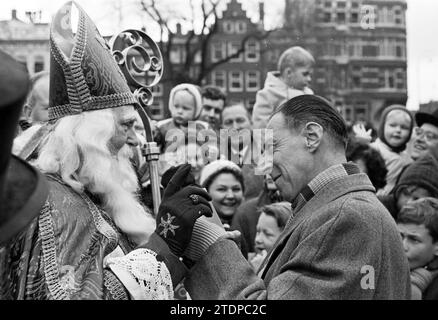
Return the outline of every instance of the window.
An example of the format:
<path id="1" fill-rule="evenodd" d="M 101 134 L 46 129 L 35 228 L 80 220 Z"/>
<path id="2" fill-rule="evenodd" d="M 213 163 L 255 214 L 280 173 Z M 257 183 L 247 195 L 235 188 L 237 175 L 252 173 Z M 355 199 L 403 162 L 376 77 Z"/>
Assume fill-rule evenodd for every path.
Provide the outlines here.
<path id="1" fill-rule="evenodd" d="M 395 84 L 394 77 L 392 70 L 386 69 L 385 72 L 385 83 L 384 87 L 387 89 L 393 89 L 395 88 Z"/>
<path id="2" fill-rule="evenodd" d="M 227 85 L 226 84 L 226 72 L 224 71 L 213 71 L 212 74 L 212 85 L 219 87 L 223 89 L 226 89 Z"/>
<path id="3" fill-rule="evenodd" d="M 361 83 L 362 73 L 361 67 L 356 66 L 351 69 L 351 74 L 352 84 L 353 88 L 359 88 L 361 87 Z"/>
<path id="4" fill-rule="evenodd" d="M 241 71 L 231 71 L 229 74 L 229 91 L 232 92 L 242 92 L 243 90 L 243 72 Z"/>
<path id="5" fill-rule="evenodd" d="M 239 42 L 229 42 L 228 45 L 228 56 L 230 56 L 234 54 L 239 51 L 241 47 L 241 43 Z M 242 54 L 241 52 L 238 56 L 229 60 L 231 62 L 241 62 L 242 60 Z"/>
<path id="6" fill-rule="evenodd" d="M 353 23 L 358 23 L 359 21 L 359 14 L 356 12 L 352 12 L 350 18 L 350 22 Z"/>
<path id="7" fill-rule="evenodd" d="M 162 97 L 163 95 L 163 84 L 158 84 L 154 86 L 151 89 L 152 93 L 154 97 Z"/>
<path id="8" fill-rule="evenodd" d="M 238 21 L 236 24 L 235 29 L 236 29 L 236 33 L 243 34 L 245 34 L 247 31 L 247 27 L 246 23 L 242 21 Z"/>
<path id="9" fill-rule="evenodd" d="M 224 21 L 223 24 L 223 28 L 225 33 L 231 34 L 235 32 L 234 27 L 234 23 L 230 21 Z"/>
<path id="10" fill-rule="evenodd" d="M 337 15 L 337 23 L 341 24 L 345 24 L 346 22 L 346 16 L 345 12 L 338 12 Z"/>
<path id="11" fill-rule="evenodd" d="M 189 68 L 189 76 L 193 79 L 198 77 L 200 71 L 200 67 L 196 65 L 191 65 Z"/>
<path id="12" fill-rule="evenodd" d="M 162 100 L 160 99 L 154 99 L 152 104 L 149 108 L 151 116 L 154 120 L 160 120 L 164 118 L 164 105 Z"/>
<path id="13" fill-rule="evenodd" d="M 197 51 L 196 51 L 193 62 L 197 64 L 201 63 L 201 61 L 202 59 L 200 50 L 199 50 Z"/>
<path id="14" fill-rule="evenodd" d="M 396 84 L 396 88 L 399 89 L 405 89 L 406 87 L 406 83 L 405 85 L 406 80 L 405 79 L 405 74 L 403 70 L 404 69 L 396 69 L 395 72 Z"/>
<path id="15" fill-rule="evenodd" d="M 401 45 L 397 45 L 396 48 L 396 57 L 400 57 L 398 58 L 404 57 L 403 51 L 403 47 Z"/>
<path id="16" fill-rule="evenodd" d="M 331 12 L 324 12 L 323 21 L 325 23 L 330 23 L 331 21 Z"/>
<path id="17" fill-rule="evenodd" d="M 258 62 L 260 58 L 260 46 L 258 42 L 254 41 L 247 41 L 245 45 L 245 58 L 246 62 Z"/>
<path id="18" fill-rule="evenodd" d="M 362 53 L 363 57 L 377 57 L 379 54 L 378 45 L 376 44 L 365 43 L 362 47 Z"/>
<path id="19" fill-rule="evenodd" d="M 403 10 L 398 7 L 397 6 L 394 10 L 394 23 L 398 25 L 403 25 Z"/>
<path id="20" fill-rule="evenodd" d="M 40 72 L 44 70 L 44 58 L 40 56 L 36 56 L 34 62 L 34 73 Z"/>
<path id="21" fill-rule="evenodd" d="M 179 47 L 175 47 L 171 49 L 170 54 L 170 62 L 176 64 L 182 63 L 181 62 L 181 60 Z"/>
<path id="22" fill-rule="evenodd" d="M 215 62 L 216 62 L 224 58 L 226 54 L 226 47 L 224 42 L 216 42 L 212 44 L 212 61 Z"/>
<path id="23" fill-rule="evenodd" d="M 260 89 L 260 73 L 259 71 L 251 70 L 246 72 L 246 91 L 252 92 L 256 91 Z"/>
<path id="24" fill-rule="evenodd" d="M 368 120 L 368 103 L 366 102 L 357 102 L 355 106 L 355 120 L 358 121 L 364 121 Z"/>

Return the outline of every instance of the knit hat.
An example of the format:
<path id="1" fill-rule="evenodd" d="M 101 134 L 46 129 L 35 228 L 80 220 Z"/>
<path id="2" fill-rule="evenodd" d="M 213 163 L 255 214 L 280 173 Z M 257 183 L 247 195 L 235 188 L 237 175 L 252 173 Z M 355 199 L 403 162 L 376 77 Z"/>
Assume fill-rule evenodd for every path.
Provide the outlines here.
<path id="1" fill-rule="evenodd" d="M 383 142 L 394 152 L 399 153 L 406 149 L 407 142 L 408 142 L 412 134 L 413 129 L 414 125 L 414 119 L 411 113 L 402 105 L 392 105 L 386 108 L 385 108 L 381 116 L 381 121 L 379 125 L 378 134 L 379 139 Z M 398 147 L 391 147 L 385 138 L 384 131 L 384 127 L 387 119 L 387 115 L 394 110 L 400 110 L 404 112 L 408 115 L 409 115 L 411 122 L 410 126 L 408 139 L 402 145 Z"/>
<path id="2" fill-rule="evenodd" d="M 174 107 L 174 97 L 177 91 L 186 90 L 194 97 L 195 101 L 195 109 L 194 120 L 198 118 L 201 112 L 202 108 L 202 98 L 200 90 L 198 87 L 192 84 L 187 83 L 183 83 L 176 86 L 170 91 L 169 100 L 169 111 L 173 113 Z"/>
<path id="3" fill-rule="evenodd" d="M 432 193 L 432 196 L 437 197 L 438 195 L 438 160 L 430 153 L 428 153 L 422 157 L 418 159 L 410 165 L 403 171 L 397 184 L 394 189 L 394 192 L 397 193 L 401 187 L 413 185 L 421 187 L 427 190 Z"/>
<path id="4" fill-rule="evenodd" d="M 112 54 L 108 45 L 101 35 L 92 21 L 77 3 L 70 1 L 60 8 L 52 20 L 50 34 L 50 55 L 51 59 L 50 66 L 50 87 L 49 120 L 55 120 L 65 116 L 79 114 L 84 111 L 112 108 L 136 104 L 137 100 L 131 92 L 124 76 Z M 73 3 L 79 12 L 79 20 L 76 34 L 73 34 L 71 22 Z"/>
<path id="5" fill-rule="evenodd" d="M 208 188 L 211 183 L 215 177 L 225 170 L 229 170 L 233 172 L 241 183 L 242 185 L 242 189 L 244 189 L 243 176 L 240 167 L 232 161 L 224 160 L 215 160 L 204 167 L 201 173 L 200 179 L 200 183 L 202 187 Z"/>

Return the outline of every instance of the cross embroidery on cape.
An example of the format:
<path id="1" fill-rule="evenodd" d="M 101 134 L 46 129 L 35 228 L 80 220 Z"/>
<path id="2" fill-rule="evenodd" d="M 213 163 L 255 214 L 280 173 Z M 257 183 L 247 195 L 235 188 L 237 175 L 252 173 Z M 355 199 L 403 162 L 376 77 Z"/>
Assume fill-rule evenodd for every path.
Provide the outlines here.
<path id="1" fill-rule="evenodd" d="M 159 225 L 163 227 L 162 231 L 160 231 L 160 235 L 163 235 L 166 239 L 167 237 L 167 232 L 170 231 L 174 236 L 175 234 L 175 229 L 179 228 L 180 227 L 176 225 L 172 225 L 172 223 L 175 218 L 176 217 L 172 216 L 168 213 L 167 214 L 167 220 L 164 220 L 162 216 L 161 221 Z"/>

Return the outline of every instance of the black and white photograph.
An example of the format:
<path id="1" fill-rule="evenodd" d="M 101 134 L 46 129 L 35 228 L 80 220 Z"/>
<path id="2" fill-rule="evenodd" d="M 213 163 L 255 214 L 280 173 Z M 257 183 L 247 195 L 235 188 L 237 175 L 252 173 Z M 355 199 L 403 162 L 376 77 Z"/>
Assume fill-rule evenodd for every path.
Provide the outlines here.
<path id="1" fill-rule="evenodd" d="M 0 300 L 152 300 L 173 302 L 153 307 L 164 319 L 242 317 L 277 318 L 286 314 L 270 303 L 281 300 L 438 300 L 438 25 L 436 0 L 6 0 L 0 2 Z"/>

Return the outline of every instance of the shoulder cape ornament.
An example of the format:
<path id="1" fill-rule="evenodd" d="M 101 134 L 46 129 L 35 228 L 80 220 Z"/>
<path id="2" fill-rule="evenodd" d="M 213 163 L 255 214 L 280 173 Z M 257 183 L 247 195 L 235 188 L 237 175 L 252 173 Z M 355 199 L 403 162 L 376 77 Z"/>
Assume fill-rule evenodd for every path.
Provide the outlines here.
<path id="1" fill-rule="evenodd" d="M 70 1 L 60 8 L 53 19 L 50 32 L 50 45 L 51 51 L 49 120 L 56 120 L 65 116 L 78 114 L 85 111 L 119 107 L 125 105 L 133 105 L 137 102 L 129 87 L 123 74 L 111 53 L 108 45 L 101 35 L 92 21 L 77 3 Z M 79 14 L 77 29 L 75 35 L 72 29 L 71 20 L 73 3 Z"/>

